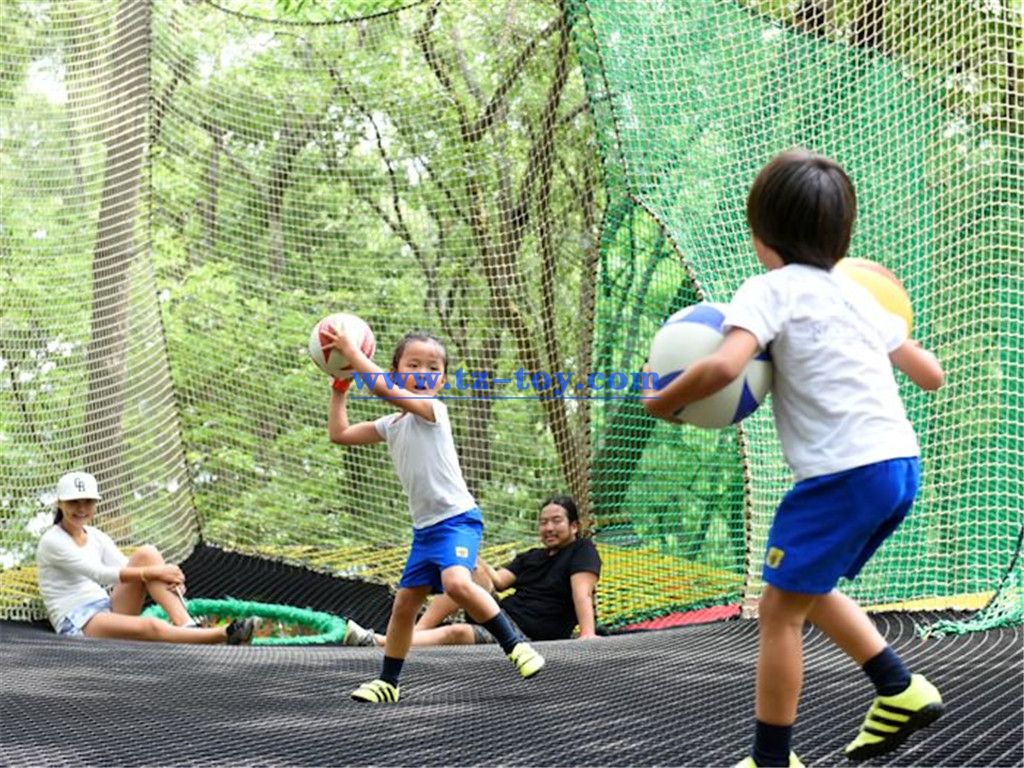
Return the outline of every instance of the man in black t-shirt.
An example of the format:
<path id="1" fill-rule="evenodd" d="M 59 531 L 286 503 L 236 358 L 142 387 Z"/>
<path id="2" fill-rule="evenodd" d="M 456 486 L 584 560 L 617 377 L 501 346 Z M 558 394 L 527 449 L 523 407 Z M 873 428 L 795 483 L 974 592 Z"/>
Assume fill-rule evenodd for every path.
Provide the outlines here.
<path id="1" fill-rule="evenodd" d="M 543 548 L 536 548 L 520 554 L 507 566 L 489 574 L 492 582 L 499 591 L 514 585 L 515 593 L 500 601 L 502 608 L 531 640 L 568 639 L 577 623 L 581 628 L 581 637 L 593 637 L 595 633 L 593 591 L 599 576 L 601 564 L 600 557 L 592 541 L 586 538 L 556 539 L 553 532 Z M 564 507 L 541 513 L 541 534 L 543 539 L 545 530 L 555 530 L 564 525 Z"/>
<path id="2" fill-rule="evenodd" d="M 507 566 L 496 569 L 479 559 L 474 576 L 485 588 L 500 592 L 515 586 L 515 593 L 501 600 L 500 605 L 530 640 L 568 639 L 576 626 L 580 627 L 579 638 L 596 637 L 594 593 L 601 569 L 600 557 L 591 539 L 579 538 L 578 512 L 574 500 L 570 496 L 558 495 L 545 500 L 537 520 L 542 546 L 520 554 Z M 439 594 L 417 623 L 412 645 L 469 644 L 494 641 L 483 627 L 469 623 L 456 623 L 437 626 L 457 608 L 449 598 Z"/>

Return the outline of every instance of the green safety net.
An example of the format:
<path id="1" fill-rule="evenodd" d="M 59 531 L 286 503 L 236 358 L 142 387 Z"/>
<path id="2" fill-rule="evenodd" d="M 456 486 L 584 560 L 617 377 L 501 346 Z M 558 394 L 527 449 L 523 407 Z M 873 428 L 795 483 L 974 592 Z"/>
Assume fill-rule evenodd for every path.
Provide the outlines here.
<path id="1" fill-rule="evenodd" d="M 915 336 L 941 357 L 949 382 L 939 393 L 927 396 L 902 379 L 903 396 L 923 446 L 924 483 L 915 512 L 847 591 L 864 602 L 889 604 L 946 597 L 945 605 L 971 606 L 1005 582 L 1024 505 L 1021 482 L 1024 324 L 1024 113 L 1021 108 L 1021 74 L 1012 64 L 1024 49 L 1021 11 L 996 3 L 982 10 L 964 3 L 868 2 L 805 3 L 706 1 L 593 2 L 571 2 L 576 42 L 588 84 L 608 181 L 609 215 L 603 240 L 601 285 L 608 294 L 639 305 L 637 281 L 621 277 L 648 259 L 642 338 L 683 298 L 682 278 L 705 300 L 726 301 L 743 279 L 758 269 L 744 221 L 745 194 L 757 170 L 773 153 L 800 144 L 842 162 L 857 185 L 860 213 L 850 255 L 875 259 L 902 277 L 915 308 Z M 738 495 L 741 466 L 750 511 L 746 596 L 756 596 L 766 526 L 788 482 L 767 408 L 745 421 L 736 443 L 721 436 L 699 447 L 701 456 L 734 455 L 738 463 L 731 473 L 706 472 Z M 682 491 L 680 472 L 670 472 L 663 484 L 632 475 L 621 495 L 628 517 L 643 518 L 673 490 Z M 689 451 L 689 436 L 667 427 L 648 428 L 637 419 L 631 452 L 645 459 Z M 613 297 L 598 309 L 598 344 L 621 330 Z M 1018 589 L 999 612 L 1006 621 L 1022 620 Z M 618 343 L 634 366 L 645 354 Z M 674 263 L 653 267 L 660 253 L 672 250 Z M 621 234 L 627 220 L 633 240 Z"/>
<path id="2" fill-rule="evenodd" d="M 355 311 L 373 327 L 384 367 L 403 332 L 424 326 L 446 341 L 451 367 L 510 381 L 488 392 L 450 391 L 448 403 L 465 476 L 487 519 L 484 554 L 497 562 L 535 544 L 539 502 L 554 491 L 574 493 L 605 562 L 598 597 L 600 620 L 613 626 L 683 610 L 755 599 L 765 531 L 787 480 L 767 407 L 736 428 L 710 432 L 655 422 L 630 390 L 657 327 L 672 311 L 700 300 L 724 301 L 757 264 L 747 242 L 742 208 L 750 180 L 771 154 L 798 143 L 833 156 L 850 169 L 862 208 L 852 253 L 881 261 L 904 279 L 915 305 L 917 336 L 943 358 L 949 384 L 935 395 L 903 391 L 925 451 L 925 485 L 913 516 L 850 589 L 869 604 L 942 599 L 950 605 L 996 603 L 1008 622 L 1021 619 L 1007 579 L 1021 517 L 1024 184 L 1020 73 L 1024 20 L 1004 4 L 850 0 L 822 4 L 579 0 L 289 3 L 270 0 L 14 1 L 0 18 L 0 221 L 0 616 L 41 617 L 34 567 L 34 543 L 49 521 L 55 477 L 72 467 L 94 471 L 104 492 L 97 521 L 126 548 L 149 542 L 179 561 L 199 542 L 373 582 L 396 583 L 410 538 L 406 502 L 383 446 L 342 449 L 327 439 L 328 382 L 307 358 L 308 332 L 327 313 Z M 569 398 L 513 384 L 518 372 L 572 372 Z M 377 418 L 388 406 L 355 398 L 352 419 Z M 620 375 L 600 390 L 586 384 L 589 372 Z"/>
<path id="3" fill-rule="evenodd" d="M 924 637 L 940 637 L 945 635 L 965 633 L 1009 626 L 1019 625 L 1024 615 L 1024 562 L 1021 558 L 1020 544 L 1024 538 L 1024 527 L 1017 541 L 1017 550 L 1010 568 L 986 605 L 976 613 L 967 618 L 944 619 L 918 627 L 919 634 Z"/>

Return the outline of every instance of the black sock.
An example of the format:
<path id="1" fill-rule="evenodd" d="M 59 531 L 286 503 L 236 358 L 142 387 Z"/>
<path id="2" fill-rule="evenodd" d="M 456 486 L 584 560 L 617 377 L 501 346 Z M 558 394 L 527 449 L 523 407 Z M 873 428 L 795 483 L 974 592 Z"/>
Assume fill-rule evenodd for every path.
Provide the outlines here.
<path id="1" fill-rule="evenodd" d="M 784 726 L 768 724 L 757 719 L 755 727 L 755 737 L 752 758 L 756 766 L 774 766 L 784 768 L 789 765 L 791 747 L 792 725 Z"/>
<path id="2" fill-rule="evenodd" d="M 498 614 L 490 620 L 481 624 L 498 642 L 506 654 L 511 652 L 516 645 L 524 639 L 515 628 L 504 611 L 500 610 Z"/>
<path id="3" fill-rule="evenodd" d="M 867 661 L 862 668 L 874 684 L 879 695 L 886 696 L 894 695 L 906 690 L 910 683 L 912 676 L 900 658 L 888 645 L 881 652 Z"/>
<path id="4" fill-rule="evenodd" d="M 399 685 L 399 679 L 404 661 L 404 659 L 385 656 L 383 660 L 383 665 L 380 679 L 385 681 L 396 687 Z"/>

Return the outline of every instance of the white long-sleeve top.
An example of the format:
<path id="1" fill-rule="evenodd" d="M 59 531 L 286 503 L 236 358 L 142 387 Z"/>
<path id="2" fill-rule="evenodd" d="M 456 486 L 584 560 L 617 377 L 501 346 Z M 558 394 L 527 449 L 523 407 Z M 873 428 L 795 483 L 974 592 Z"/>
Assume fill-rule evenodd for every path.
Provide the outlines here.
<path id="1" fill-rule="evenodd" d="M 108 591 L 103 588 L 119 583 L 121 569 L 127 565 L 128 559 L 105 533 L 91 526 L 85 526 L 87 537 L 85 546 L 79 546 L 60 524 L 55 524 L 42 535 L 37 548 L 37 564 L 40 589 L 51 624 L 57 629 L 64 618 L 74 607 L 108 596 Z"/>

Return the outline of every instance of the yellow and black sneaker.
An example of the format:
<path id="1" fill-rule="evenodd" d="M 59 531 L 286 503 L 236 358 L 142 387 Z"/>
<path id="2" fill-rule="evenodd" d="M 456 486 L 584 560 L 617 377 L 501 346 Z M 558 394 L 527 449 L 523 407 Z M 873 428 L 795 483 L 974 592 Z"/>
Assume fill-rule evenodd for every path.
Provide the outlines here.
<path id="1" fill-rule="evenodd" d="M 351 693 L 351 698 L 357 701 L 372 703 L 396 703 L 399 701 L 400 693 L 399 687 L 381 679 L 377 679 L 363 684 Z"/>
<path id="2" fill-rule="evenodd" d="M 531 678 L 539 672 L 545 664 L 543 656 L 536 651 L 526 642 L 519 642 L 508 655 L 508 657 L 516 667 L 521 676 L 525 679 Z"/>
<path id="3" fill-rule="evenodd" d="M 794 752 L 790 752 L 789 759 L 788 768 L 805 768 L 803 763 Z M 735 768 L 758 768 L 752 757 L 747 757 L 735 766 Z"/>
<path id="4" fill-rule="evenodd" d="M 889 696 L 877 696 L 872 703 L 860 731 L 852 742 L 845 747 L 845 754 L 850 760 L 860 761 L 890 752 L 902 744 L 910 734 L 931 724 L 944 712 L 944 706 L 938 690 L 923 675 L 913 674 L 909 687 L 901 693 Z"/>

